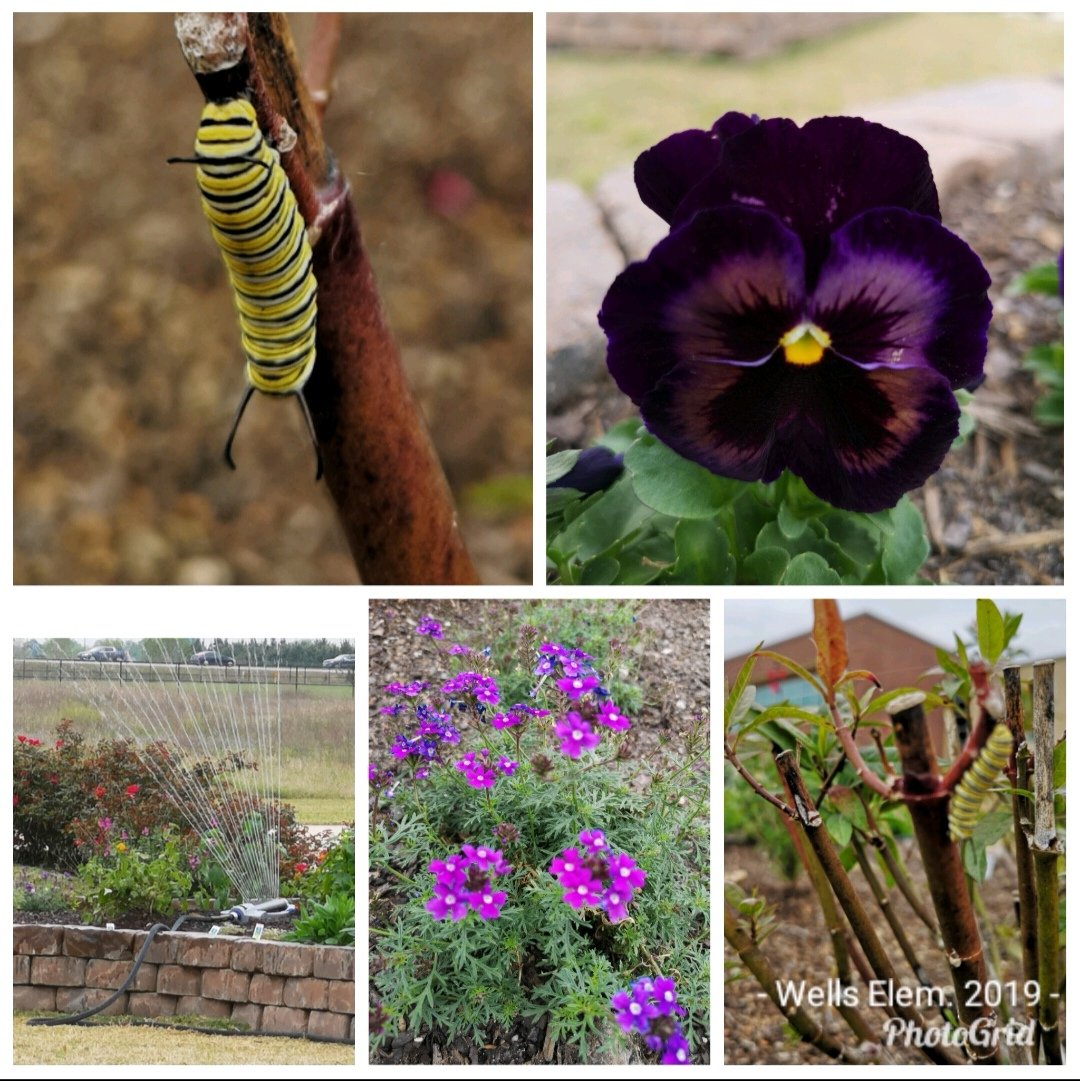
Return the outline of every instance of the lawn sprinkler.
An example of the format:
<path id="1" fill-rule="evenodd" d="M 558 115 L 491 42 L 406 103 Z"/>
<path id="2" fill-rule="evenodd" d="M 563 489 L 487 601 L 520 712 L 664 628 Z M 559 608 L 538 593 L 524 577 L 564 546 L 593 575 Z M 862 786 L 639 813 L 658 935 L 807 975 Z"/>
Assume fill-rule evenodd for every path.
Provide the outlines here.
<path id="1" fill-rule="evenodd" d="M 221 912 L 221 917 L 229 920 L 241 926 L 277 919 L 283 919 L 296 914 L 299 909 L 286 898 L 276 898 L 271 900 L 263 901 L 244 902 Z"/>

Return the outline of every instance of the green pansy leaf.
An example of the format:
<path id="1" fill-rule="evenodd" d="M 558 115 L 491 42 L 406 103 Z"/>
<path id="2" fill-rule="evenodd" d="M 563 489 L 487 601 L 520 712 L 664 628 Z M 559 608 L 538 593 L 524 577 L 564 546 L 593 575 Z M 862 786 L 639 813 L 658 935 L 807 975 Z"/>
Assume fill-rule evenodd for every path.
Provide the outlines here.
<path id="1" fill-rule="evenodd" d="M 909 581 L 926 560 L 930 550 L 922 517 L 915 505 L 906 496 L 888 513 L 889 529 L 883 531 L 882 565 L 888 584 L 902 584 Z"/>
<path id="2" fill-rule="evenodd" d="M 620 568 L 619 560 L 609 555 L 601 555 L 593 558 L 584 564 L 581 571 L 580 583 L 584 585 L 605 585 L 615 583 L 618 579 Z"/>
<path id="3" fill-rule="evenodd" d="M 732 584 L 735 580 L 735 561 L 731 553 L 727 534 L 713 521 L 681 519 L 675 529 L 676 563 L 665 580 L 672 583 L 699 584 Z"/>
<path id="4" fill-rule="evenodd" d="M 646 435 L 638 439 L 624 454 L 624 463 L 632 478 L 634 489 L 641 502 L 662 514 L 677 518 L 712 518 L 720 508 L 729 503 L 744 485 L 740 482 L 719 477 L 700 466 L 681 457 L 653 437 Z"/>
<path id="5" fill-rule="evenodd" d="M 546 484 L 550 484 L 569 473 L 576 463 L 581 451 L 575 449 L 558 452 L 546 458 Z"/>
<path id="6" fill-rule="evenodd" d="M 789 562 L 788 553 L 780 548 L 766 547 L 754 550 L 743 562 L 739 577 L 741 583 L 772 585 L 779 583 Z"/>
<path id="7" fill-rule="evenodd" d="M 819 555 L 813 552 L 804 552 L 794 557 L 787 566 L 780 580 L 780 584 L 789 585 L 829 585 L 840 584 L 841 580 L 836 571 Z"/>
<path id="8" fill-rule="evenodd" d="M 602 445 L 616 453 L 625 453 L 644 430 L 640 417 L 632 417 L 617 424 L 610 429 L 597 441 L 597 445 Z"/>
<path id="9" fill-rule="evenodd" d="M 551 547 L 565 558 L 572 557 L 585 561 L 606 551 L 614 544 L 626 539 L 654 515 L 653 511 L 637 499 L 629 477 L 624 475 L 577 516 L 566 529 L 551 541 Z"/>

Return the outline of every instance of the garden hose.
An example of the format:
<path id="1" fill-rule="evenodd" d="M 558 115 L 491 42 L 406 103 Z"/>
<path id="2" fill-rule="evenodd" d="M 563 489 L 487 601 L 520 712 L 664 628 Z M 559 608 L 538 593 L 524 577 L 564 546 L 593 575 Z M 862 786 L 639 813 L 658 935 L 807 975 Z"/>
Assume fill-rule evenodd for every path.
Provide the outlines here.
<path id="1" fill-rule="evenodd" d="M 90 1017 L 105 1010 L 123 994 L 131 984 L 143 962 L 155 937 L 162 931 L 176 931 L 188 920 L 197 918 L 214 922 L 230 921 L 244 926 L 256 918 L 271 918 L 289 915 L 296 911 L 295 906 L 283 898 L 267 902 L 246 903 L 216 914 L 191 912 L 181 915 L 172 926 L 158 923 L 151 927 L 128 975 L 116 991 L 99 1004 L 75 1014 L 51 1018 L 32 1018 L 26 1022 L 28 1026 L 52 1026 L 80 1024 Z M 130 1024 L 211 1035 L 230 1036 L 268 1036 L 311 1040 L 317 1042 L 353 1045 L 354 1041 L 347 1038 L 280 1032 L 254 1032 L 239 1030 L 226 1030 L 201 1026 L 191 1026 L 140 1018 L 131 1020 Z"/>
<path id="2" fill-rule="evenodd" d="M 218 921 L 230 918 L 228 914 L 216 915 L 196 913 L 185 913 L 178 918 L 172 926 L 160 923 L 155 924 L 150 928 L 145 941 L 136 958 L 129 974 L 120 986 L 114 993 L 97 1005 L 75 1014 L 52 1018 L 34 1018 L 27 1021 L 27 1025 L 36 1026 L 53 1026 L 77 1024 L 90 1017 L 103 1011 L 120 997 L 132 983 L 148 952 L 150 946 L 156 935 L 163 931 L 177 931 L 188 919 L 197 918 Z"/>

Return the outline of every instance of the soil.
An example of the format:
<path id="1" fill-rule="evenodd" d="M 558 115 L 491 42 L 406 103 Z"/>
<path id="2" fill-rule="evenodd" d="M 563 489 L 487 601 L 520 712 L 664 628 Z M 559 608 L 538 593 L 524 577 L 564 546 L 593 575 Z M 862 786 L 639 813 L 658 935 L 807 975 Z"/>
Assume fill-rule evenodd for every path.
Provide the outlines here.
<path id="1" fill-rule="evenodd" d="M 49 14 L 17 15 L 14 24 L 14 581 L 26 584 L 288 584 L 354 583 L 358 577 L 324 484 L 314 484 L 311 448 L 296 405 L 256 395 L 238 433 L 235 474 L 221 460 L 226 433 L 244 385 L 243 362 L 231 291 L 202 215 L 191 166 L 166 166 L 167 157 L 190 154 L 203 98 L 181 56 L 168 14 Z M 532 220 L 532 16 L 519 14 L 345 14 L 325 136 L 350 184 L 387 315 L 458 504 L 465 539 L 486 582 L 531 581 Z M 296 15 L 291 22 L 303 58 L 312 18 Z"/>
<path id="2" fill-rule="evenodd" d="M 1033 155 L 989 175 L 974 177 L 943 199 L 943 223 L 966 240 L 980 256 L 992 278 L 990 294 L 994 306 L 984 384 L 975 392 L 971 410 L 977 422 L 974 435 L 947 456 L 941 469 L 913 497 L 927 521 L 933 551 L 919 575 L 932 582 L 979 585 L 1008 584 L 1061 584 L 1064 573 L 1063 518 L 1064 504 L 1063 429 L 1039 426 L 1030 415 L 1040 392 L 1032 374 L 1020 367 L 1031 347 L 1061 339 L 1060 301 L 1044 296 L 1006 296 L 1006 287 L 1024 269 L 1055 260 L 1063 245 L 1063 172 L 1060 158 Z M 587 446 L 612 425 L 636 414 L 634 409 L 606 374 L 584 387 L 570 408 L 549 417 L 549 435 L 556 439 L 554 450 Z"/>
<path id="3" fill-rule="evenodd" d="M 642 602 L 637 612 L 637 641 L 625 644 L 661 661 L 641 667 L 644 705 L 635 715 L 630 757 L 623 763 L 633 785 L 645 786 L 650 782 L 642 761 L 661 744 L 680 739 L 698 719 L 708 716 L 710 626 L 708 601 L 659 599 Z M 415 634 L 414 627 L 427 615 L 443 624 L 444 643 L 486 644 L 499 627 L 530 622 L 529 609 L 537 602 L 519 601 L 404 600 L 383 602 L 373 600 L 369 610 L 369 760 L 384 766 L 392 762 L 387 752 L 401 725 L 377 711 L 387 700 L 381 689 L 388 681 L 437 678 L 430 641 Z M 567 1064 L 581 1062 L 576 1048 L 547 1040 L 547 1019 L 519 1021 L 509 1028 L 490 1032 L 482 1047 L 460 1038 L 451 1043 L 436 1033 L 399 1032 L 386 1037 L 370 1057 L 377 1064 Z M 395 906 L 408 900 L 398 892 L 397 883 L 372 872 L 369 883 L 371 925 L 377 926 L 392 919 Z M 709 1063 L 708 1046 L 696 1062 Z M 371 1008 L 376 1008 L 377 998 L 371 993 Z M 591 1064 L 601 1060 L 590 1055 Z"/>
<path id="4" fill-rule="evenodd" d="M 835 962 L 815 894 L 801 870 L 794 882 L 785 881 L 770 862 L 768 854 L 754 845 L 725 844 L 725 881 L 734 881 L 747 893 L 754 891 L 776 909 L 776 926 L 759 944 L 779 978 L 805 979 L 810 984 L 822 984 L 835 973 Z M 742 978 L 726 980 L 724 1006 L 724 1063 L 792 1065 L 836 1063 L 813 1046 L 797 1041 L 783 1018 L 725 942 L 725 966 L 735 965 Z M 909 938 L 926 971 L 931 987 L 951 987 L 947 966 L 934 937 L 894 890 L 892 897 Z M 981 891 L 990 923 L 1014 934 L 1013 892 L 1015 887 L 1015 864 L 1004 852 Z M 851 1049 L 857 1042 L 835 1010 L 809 1009 L 829 1034 Z M 879 917 L 874 922 L 903 982 L 915 985 L 883 918 Z M 921 863 L 911 841 L 902 843 L 900 854 L 921 897 L 927 897 Z M 882 1062 L 928 1064 L 914 1049 L 893 1048 Z M 851 876 L 861 900 L 871 913 L 875 912 L 873 899 L 857 869 Z M 1023 980 L 1010 952 L 998 974 L 1000 981 Z M 885 1020 L 886 1012 L 867 1009 L 862 1012 L 875 1032 Z M 932 1010 L 923 1011 L 932 1027 L 942 1023 Z"/>

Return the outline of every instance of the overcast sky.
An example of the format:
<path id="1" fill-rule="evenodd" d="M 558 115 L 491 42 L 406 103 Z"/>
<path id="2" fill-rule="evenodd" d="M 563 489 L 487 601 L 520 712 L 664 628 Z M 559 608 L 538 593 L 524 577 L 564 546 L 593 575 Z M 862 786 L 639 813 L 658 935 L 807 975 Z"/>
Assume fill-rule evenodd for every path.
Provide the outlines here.
<path id="1" fill-rule="evenodd" d="M 808 600 L 728 600 L 724 602 L 724 658 L 741 656 L 763 640 L 767 647 L 790 638 L 810 633 L 812 625 L 812 602 Z M 846 619 L 866 612 L 942 647 L 952 647 L 954 630 L 967 640 L 967 630 L 975 621 L 975 601 L 971 599 L 946 599 L 929 598 L 913 600 L 838 600 L 841 615 Z M 1065 655 L 1065 601 L 1016 599 L 1011 597 L 997 602 L 1001 610 L 1023 614 L 1023 620 L 1013 645 L 1024 651 L 1027 659 L 1057 658 Z"/>

